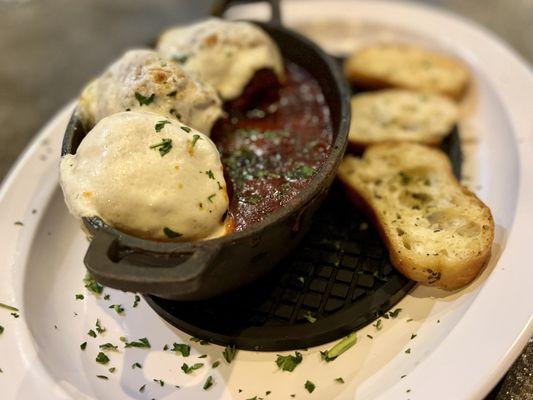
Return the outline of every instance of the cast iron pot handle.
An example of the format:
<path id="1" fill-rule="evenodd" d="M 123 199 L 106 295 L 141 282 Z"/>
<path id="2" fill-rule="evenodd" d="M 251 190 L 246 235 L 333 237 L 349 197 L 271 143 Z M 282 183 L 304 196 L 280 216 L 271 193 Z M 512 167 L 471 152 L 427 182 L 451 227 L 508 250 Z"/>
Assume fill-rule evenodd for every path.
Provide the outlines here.
<path id="1" fill-rule="evenodd" d="M 232 5 L 237 4 L 254 3 L 261 2 L 265 1 L 265 0 L 216 0 L 212 8 L 211 15 L 218 17 L 222 17 L 225 11 L 229 9 Z M 266 0 L 267 4 L 269 3 L 271 11 L 270 24 L 275 25 L 282 26 L 281 18 L 280 5 L 280 0 Z"/>
<path id="2" fill-rule="evenodd" d="M 202 276 L 211 265 L 214 259 L 219 253 L 220 245 L 204 242 L 198 242 L 191 246 L 191 251 L 171 253 L 163 252 L 157 253 L 128 248 L 122 250 L 117 237 L 103 231 L 97 231 L 94 236 L 85 255 L 84 262 L 89 272 L 103 285 L 126 291 L 131 291 L 154 294 L 162 294 L 171 292 L 185 294 L 194 292 L 201 286 Z"/>

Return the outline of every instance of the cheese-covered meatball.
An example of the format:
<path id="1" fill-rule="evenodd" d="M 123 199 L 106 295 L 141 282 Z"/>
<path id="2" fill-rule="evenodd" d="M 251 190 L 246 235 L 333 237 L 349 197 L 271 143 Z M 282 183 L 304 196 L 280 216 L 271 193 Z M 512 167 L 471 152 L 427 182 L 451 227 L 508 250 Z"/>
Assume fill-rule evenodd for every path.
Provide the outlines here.
<path id="1" fill-rule="evenodd" d="M 205 85 L 194 78 L 175 62 L 166 60 L 153 50 L 129 50 L 99 77 L 85 88 L 80 98 L 80 116 L 86 121 L 87 125 L 91 127 L 103 118 L 115 113 L 132 110 L 148 111 L 158 113 L 170 118 L 179 120 L 205 134 L 209 135 L 211 128 L 217 119 L 223 115 L 221 101 L 212 87 Z"/>
<path id="2" fill-rule="evenodd" d="M 255 25 L 247 22 L 235 22 L 212 18 L 195 24 L 170 29 L 163 33 L 158 43 L 157 48 L 164 56 L 182 64 L 185 69 L 195 75 L 200 80 L 211 84 L 225 101 L 237 98 L 257 71 L 264 69 L 273 70 L 281 82 L 284 75 L 283 61 L 279 49 L 272 39 L 262 30 Z"/>
<path id="3" fill-rule="evenodd" d="M 71 213 L 77 217 L 98 216 L 108 224 L 122 231 L 142 238 L 160 240 L 197 240 L 225 235 L 225 219 L 228 206 L 228 197 L 219 154 L 213 142 L 205 135 L 175 120 L 153 113 L 132 111 L 114 114 L 101 120 L 85 137 L 74 155 L 67 155 L 62 158 L 60 166 L 60 180 L 66 202 Z"/>

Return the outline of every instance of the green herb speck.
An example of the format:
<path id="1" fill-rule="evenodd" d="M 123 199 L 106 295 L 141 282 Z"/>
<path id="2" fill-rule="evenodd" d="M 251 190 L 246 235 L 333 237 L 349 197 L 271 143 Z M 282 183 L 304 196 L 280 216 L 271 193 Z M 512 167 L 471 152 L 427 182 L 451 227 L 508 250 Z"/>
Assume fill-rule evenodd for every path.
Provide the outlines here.
<path id="1" fill-rule="evenodd" d="M 140 106 L 146 105 L 150 105 L 154 100 L 155 98 L 155 94 L 152 94 L 148 97 L 146 97 L 141 94 L 137 92 L 135 92 L 135 97 L 139 103 Z"/>

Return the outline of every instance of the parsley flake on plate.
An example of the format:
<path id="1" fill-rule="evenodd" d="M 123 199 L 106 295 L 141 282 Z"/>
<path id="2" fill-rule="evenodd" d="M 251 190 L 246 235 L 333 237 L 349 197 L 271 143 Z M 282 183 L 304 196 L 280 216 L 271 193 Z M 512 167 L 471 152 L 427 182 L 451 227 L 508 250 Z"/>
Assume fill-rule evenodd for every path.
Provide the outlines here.
<path id="1" fill-rule="evenodd" d="M 410 354 L 411 353 L 411 349 L 409 348 L 405 350 L 406 355 L 407 354 Z"/>
<path id="2" fill-rule="evenodd" d="M 141 393 L 143 393 L 145 390 L 146 384 L 145 384 L 141 386 L 138 391 Z"/>
<path id="3" fill-rule="evenodd" d="M 100 295 L 103 291 L 104 287 L 97 282 L 89 273 L 88 273 L 87 272 L 83 280 L 85 288 L 86 288 L 91 292 L 97 295 Z"/>
<path id="4" fill-rule="evenodd" d="M 108 380 L 109 378 L 107 376 L 103 375 L 96 375 L 97 378 L 104 380 Z"/>
<path id="5" fill-rule="evenodd" d="M 4 303 L 0 303 L 0 308 L 4 308 L 11 311 L 18 312 L 19 310 L 18 308 L 8 305 Z"/>
<path id="6" fill-rule="evenodd" d="M 85 350 L 87 345 L 87 342 L 83 342 L 80 346 L 81 351 L 82 350 Z"/>
<path id="7" fill-rule="evenodd" d="M 116 305 L 111 305 L 107 308 L 114 309 L 116 313 L 120 315 L 121 314 L 124 312 L 124 308 L 119 304 L 114 304 Z"/>
<path id="8" fill-rule="evenodd" d="M 75 297 L 76 300 L 82 300 L 84 299 L 84 295 L 82 294 L 76 294 Z"/>
<path id="9" fill-rule="evenodd" d="M 136 308 L 138 305 L 141 299 L 140 296 L 136 294 L 134 298 L 133 308 Z"/>
<path id="10" fill-rule="evenodd" d="M 95 331 L 91 329 L 91 330 L 88 331 L 88 335 L 94 338 L 96 338 L 97 335 L 96 335 Z"/>
<path id="11" fill-rule="evenodd" d="M 279 369 L 286 371 L 292 372 L 297 366 L 297 365 L 301 363 L 303 358 L 301 353 L 297 351 L 296 351 L 294 355 L 290 355 L 284 356 L 278 354 L 277 356 L 276 363 Z"/>
<path id="12" fill-rule="evenodd" d="M 99 352 L 96 358 L 96 362 L 100 363 L 101 364 L 107 364 L 110 360 L 108 356 L 102 352 Z"/>
<path id="13" fill-rule="evenodd" d="M 133 369 L 137 368 L 142 369 L 142 365 L 140 363 L 136 362 L 134 364 L 133 363 L 131 368 Z"/>
<path id="14" fill-rule="evenodd" d="M 375 324 L 372 325 L 376 328 L 376 330 L 380 331 L 382 328 L 382 320 L 380 319 L 378 319 Z"/>
<path id="15" fill-rule="evenodd" d="M 190 354 L 190 346 L 186 344 L 173 343 L 173 346 L 172 351 L 179 353 L 184 357 L 188 357 Z"/>
<path id="16" fill-rule="evenodd" d="M 116 368 L 114 367 L 109 368 L 108 370 L 110 373 L 114 373 L 116 370 Z"/>
<path id="17" fill-rule="evenodd" d="M 203 389 L 203 390 L 207 390 L 213 385 L 214 381 L 212 377 L 213 376 L 209 376 L 204 384 Z"/>
<path id="18" fill-rule="evenodd" d="M 226 346 L 222 354 L 224 358 L 228 363 L 228 364 L 232 362 L 236 355 L 237 351 L 234 345 L 230 346 Z"/>
<path id="19" fill-rule="evenodd" d="M 212 368 L 214 369 L 218 367 L 220 365 L 220 361 L 216 360 L 218 361 L 216 361 L 212 364 Z"/>
<path id="20" fill-rule="evenodd" d="M 116 351 L 118 350 L 118 346 L 116 346 L 110 343 L 106 343 L 101 345 L 98 347 L 102 350 Z"/>
<path id="21" fill-rule="evenodd" d="M 151 348 L 150 344 L 147 338 L 141 338 L 137 340 L 139 341 L 126 342 L 125 345 L 126 348 L 136 347 L 137 348 Z"/>
<path id="22" fill-rule="evenodd" d="M 339 378 L 335 378 L 335 381 L 341 384 L 344 384 L 345 382 L 343 378 L 341 377 L 337 377 Z"/>
<path id="23" fill-rule="evenodd" d="M 320 353 L 322 357 L 326 362 L 332 361 L 356 344 L 357 340 L 356 332 L 354 332 L 344 338 L 329 350 Z"/>
<path id="24" fill-rule="evenodd" d="M 389 316 L 392 318 L 394 318 L 398 317 L 399 313 L 403 310 L 400 308 L 398 308 L 393 311 L 389 312 Z"/>
<path id="25" fill-rule="evenodd" d="M 98 318 L 96 321 L 96 328 L 95 328 L 98 333 L 100 334 L 106 331 L 106 330 L 101 324 L 100 320 Z"/>
<path id="26" fill-rule="evenodd" d="M 165 384 L 165 382 L 163 380 L 159 379 L 153 379 L 154 382 L 159 383 L 162 388 Z"/>
<path id="27" fill-rule="evenodd" d="M 311 393 L 315 390 L 315 386 L 316 387 L 314 383 L 308 380 L 307 379 L 304 386 L 306 390 L 310 393 Z"/>
<path id="28" fill-rule="evenodd" d="M 146 105 L 150 105 L 154 100 L 155 98 L 155 94 L 152 94 L 148 97 L 145 96 L 137 92 L 135 92 L 135 97 L 139 103 L 140 106 Z"/>
<path id="29" fill-rule="evenodd" d="M 0 325 L 0 336 L 4 331 L 4 327 Z"/>
<path id="30" fill-rule="evenodd" d="M 202 363 L 196 363 L 190 366 L 188 364 L 184 363 L 183 363 L 181 367 L 182 371 L 186 374 L 189 374 L 198 369 L 204 366 L 204 364 Z"/>

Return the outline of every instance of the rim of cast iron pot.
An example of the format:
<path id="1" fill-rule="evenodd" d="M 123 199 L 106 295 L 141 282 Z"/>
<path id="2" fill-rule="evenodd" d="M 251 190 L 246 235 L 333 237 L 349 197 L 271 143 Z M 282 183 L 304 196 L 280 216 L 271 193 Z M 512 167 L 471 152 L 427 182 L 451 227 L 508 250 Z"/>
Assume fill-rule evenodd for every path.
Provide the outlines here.
<path id="1" fill-rule="evenodd" d="M 176 252 L 182 250 L 189 250 L 191 246 L 221 245 L 242 240 L 259 232 L 271 225 L 290 216 L 301 209 L 323 190 L 329 190 L 331 184 L 325 186 L 325 181 L 330 174 L 335 174 L 346 149 L 350 117 L 349 99 L 350 99 L 348 84 L 342 75 L 340 69 L 333 59 L 329 56 L 316 44 L 298 33 L 280 26 L 273 26 L 256 21 L 249 21 L 263 28 L 280 30 L 286 34 L 291 35 L 309 47 L 317 54 L 327 67 L 331 76 L 331 81 L 335 84 L 340 96 L 339 124 L 327 158 L 310 181 L 297 196 L 262 220 L 238 232 L 234 232 L 218 238 L 184 242 L 159 241 L 139 238 L 119 230 L 107 224 L 100 217 L 82 217 L 83 222 L 97 230 L 105 231 L 118 237 L 121 244 L 129 247 L 158 252 Z M 71 118 L 71 122 L 78 117 L 75 111 Z M 62 156 L 68 153 L 63 145 Z M 326 104 L 332 115 L 330 104 Z M 72 152 L 72 142 L 69 146 Z M 70 127 L 75 125 L 68 123 Z M 316 75 L 312 75 L 316 80 Z"/>

